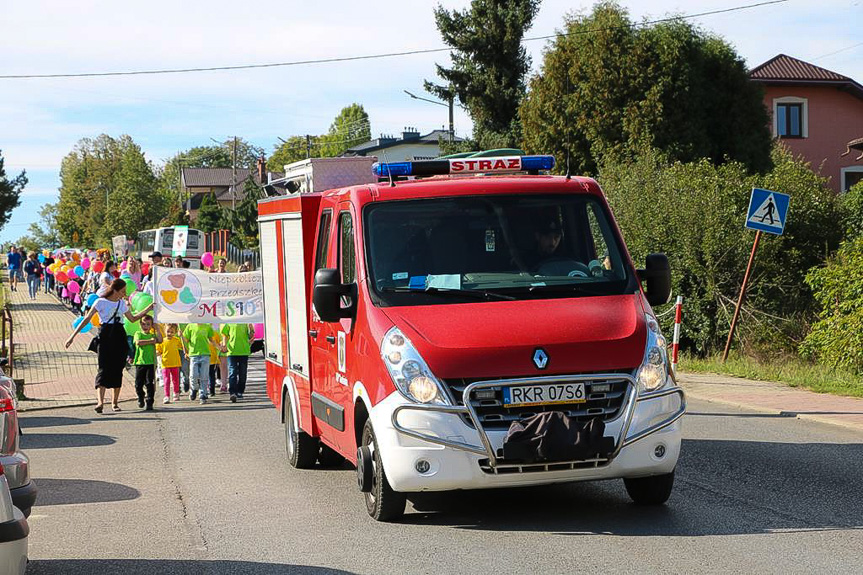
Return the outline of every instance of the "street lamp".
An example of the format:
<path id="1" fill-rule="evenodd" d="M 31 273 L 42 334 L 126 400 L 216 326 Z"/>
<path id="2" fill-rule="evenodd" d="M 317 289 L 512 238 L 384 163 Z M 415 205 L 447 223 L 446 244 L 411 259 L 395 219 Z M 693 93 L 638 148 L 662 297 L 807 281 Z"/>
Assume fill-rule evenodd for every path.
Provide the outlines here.
<path id="1" fill-rule="evenodd" d="M 412 93 L 407 90 L 403 90 L 407 95 L 414 99 L 421 100 L 430 103 L 447 107 L 449 111 L 449 138 L 451 145 L 454 139 L 454 112 L 453 108 L 454 104 L 454 99 L 452 93 L 448 99 L 448 103 L 446 103 L 418 96 Z"/>

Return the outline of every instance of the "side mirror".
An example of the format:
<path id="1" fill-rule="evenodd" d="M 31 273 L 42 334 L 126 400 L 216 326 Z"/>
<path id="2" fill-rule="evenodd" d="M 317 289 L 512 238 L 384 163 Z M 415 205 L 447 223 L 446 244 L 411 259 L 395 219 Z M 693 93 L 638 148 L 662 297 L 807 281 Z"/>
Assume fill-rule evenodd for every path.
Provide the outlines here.
<path id="1" fill-rule="evenodd" d="M 317 271 L 314 280 L 313 303 L 318 314 L 322 321 L 329 323 L 338 322 L 341 318 L 353 316 L 356 305 L 356 286 L 352 284 L 342 284 L 339 271 L 335 269 L 324 268 Z M 341 306 L 342 297 L 350 298 L 350 305 L 346 307 Z"/>
<path id="2" fill-rule="evenodd" d="M 667 256 L 661 252 L 647 255 L 645 269 L 637 270 L 640 280 L 645 282 L 645 294 L 648 301 L 652 306 L 664 304 L 668 301 L 671 294 L 671 279 L 670 268 Z"/>

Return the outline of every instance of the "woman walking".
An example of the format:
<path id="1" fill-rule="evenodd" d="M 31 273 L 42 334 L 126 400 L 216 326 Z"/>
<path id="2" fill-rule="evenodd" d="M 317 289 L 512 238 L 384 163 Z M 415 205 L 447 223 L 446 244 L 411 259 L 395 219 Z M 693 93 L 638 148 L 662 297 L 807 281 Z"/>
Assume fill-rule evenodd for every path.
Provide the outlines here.
<path id="1" fill-rule="evenodd" d="M 124 369 L 128 355 L 128 343 L 122 320 L 124 316 L 129 322 L 137 322 L 153 308 L 152 303 L 136 314 L 132 314 L 125 299 L 126 291 L 126 281 L 116 278 L 102 297 L 96 301 L 67 340 L 65 346 L 69 349 L 75 337 L 90 321 L 94 313 L 98 313 L 102 323 L 99 334 L 98 353 L 98 370 L 95 380 L 98 404 L 95 408 L 96 413 L 102 413 L 103 409 L 106 389 L 112 389 L 112 407 L 115 412 L 121 410 L 118 404 Z"/>
<path id="2" fill-rule="evenodd" d="M 29 255 L 27 260 L 24 265 L 24 269 L 29 292 L 30 299 L 35 300 L 38 292 L 42 273 L 42 268 L 38 260 L 35 252 L 31 252 Z"/>

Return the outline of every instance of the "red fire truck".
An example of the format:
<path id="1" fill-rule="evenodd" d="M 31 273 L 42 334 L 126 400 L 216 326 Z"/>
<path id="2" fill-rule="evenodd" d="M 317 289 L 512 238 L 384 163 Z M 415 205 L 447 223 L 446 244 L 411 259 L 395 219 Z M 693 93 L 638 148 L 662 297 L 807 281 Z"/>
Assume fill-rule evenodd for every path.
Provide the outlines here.
<path id="1" fill-rule="evenodd" d="M 283 416 L 288 462 L 299 469 L 346 460 L 355 465 L 369 515 L 378 520 L 393 520 L 404 514 L 407 493 L 622 478 L 630 497 L 639 504 L 662 504 L 669 498 L 680 447 L 685 398 L 668 365 L 667 346 L 651 306 L 666 302 L 670 291 L 668 259 L 660 253 L 647 256 L 644 270 L 634 267 L 599 185 L 590 178 L 545 175 L 555 164 L 551 156 L 518 156 L 498 158 L 466 158 L 374 164 L 356 185 L 321 191 L 306 172 L 303 186 L 287 186 L 297 192 L 260 201 L 259 212 L 264 280 L 267 393 Z"/>

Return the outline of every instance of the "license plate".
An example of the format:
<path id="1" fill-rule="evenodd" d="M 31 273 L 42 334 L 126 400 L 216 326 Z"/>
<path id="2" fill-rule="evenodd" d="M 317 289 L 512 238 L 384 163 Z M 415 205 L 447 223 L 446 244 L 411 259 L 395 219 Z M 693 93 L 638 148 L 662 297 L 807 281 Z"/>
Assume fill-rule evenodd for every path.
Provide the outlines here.
<path id="1" fill-rule="evenodd" d="M 562 383 L 560 384 L 534 385 L 503 387 L 504 407 L 509 408 L 536 405 L 569 404 L 586 402 L 585 383 Z"/>

